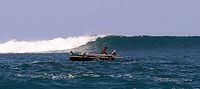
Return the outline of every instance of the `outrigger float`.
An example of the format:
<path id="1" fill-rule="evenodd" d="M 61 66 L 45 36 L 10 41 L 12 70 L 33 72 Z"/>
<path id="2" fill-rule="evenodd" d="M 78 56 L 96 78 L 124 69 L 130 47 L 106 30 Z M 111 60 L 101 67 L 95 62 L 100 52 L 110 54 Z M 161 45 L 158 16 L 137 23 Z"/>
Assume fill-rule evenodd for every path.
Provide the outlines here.
<path id="1" fill-rule="evenodd" d="M 80 54 L 72 53 L 74 52 L 70 51 L 70 56 L 69 60 L 76 61 L 87 61 L 102 60 L 109 60 L 122 59 L 122 58 L 115 55 L 113 54 L 116 54 L 115 51 L 115 49 L 112 53 L 112 54 L 85 54 L 87 53 Z"/>

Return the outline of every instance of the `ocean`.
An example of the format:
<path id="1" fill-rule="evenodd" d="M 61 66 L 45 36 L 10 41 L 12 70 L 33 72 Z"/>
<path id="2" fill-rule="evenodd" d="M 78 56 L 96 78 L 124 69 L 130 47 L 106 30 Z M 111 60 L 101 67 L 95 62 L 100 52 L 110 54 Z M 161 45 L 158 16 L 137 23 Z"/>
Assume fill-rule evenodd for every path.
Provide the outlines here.
<path id="1" fill-rule="evenodd" d="M 13 40 L 6 42 L 0 44 L 0 89 L 200 89 L 200 36 L 120 36 L 110 35 L 108 36 L 85 36 L 81 37 L 59 38 L 54 39 L 45 41 L 21 41 Z M 108 53 L 112 53 L 112 50 L 117 50 L 117 55 L 124 58 L 122 59 L 118 59 L 111 61 L 106 60 L 90 61 L 70 61 L 68 51 L 71 50 L 76 52 L 99 53 L 102 47 L 108 46 Z M 62 47 L 66 45 L 68 47 Z"/>

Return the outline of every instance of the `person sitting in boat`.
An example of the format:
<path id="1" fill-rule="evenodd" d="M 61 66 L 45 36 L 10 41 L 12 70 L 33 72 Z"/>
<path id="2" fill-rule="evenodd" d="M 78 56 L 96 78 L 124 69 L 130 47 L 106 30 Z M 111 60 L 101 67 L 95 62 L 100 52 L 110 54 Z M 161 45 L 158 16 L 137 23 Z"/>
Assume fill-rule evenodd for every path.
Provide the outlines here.
<path id="1" fill-rule="evenodd" d="M 107 47 L 104 47 L 103 49 L 102 47 L 101 54 L 107 54 Z"/>

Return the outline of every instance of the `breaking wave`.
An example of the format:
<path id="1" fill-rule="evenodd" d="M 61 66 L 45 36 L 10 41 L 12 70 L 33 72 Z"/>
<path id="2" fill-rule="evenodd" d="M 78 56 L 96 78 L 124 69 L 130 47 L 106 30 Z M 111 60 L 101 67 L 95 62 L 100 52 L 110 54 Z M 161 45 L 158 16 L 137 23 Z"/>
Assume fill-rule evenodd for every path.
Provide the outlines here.
<path id="1" fill-rule="evenodd" d="M 157 50 L 170 49 L 170 50 L 175 49 L 186 49 L 193 50 L 191 49 L 199 50 L 200 48 L 200 37 L 198 36 L 126 36 L 120 35 L 122 36 L 110 35 L 97 35 L 93 36 L 82 36 L 74 37 L 60 38 L 56 38 L 51 40 L 31 41 L 22 41 L 12 40 L 4 43 L 0 43 L 0 53 L 41 53 L 45 52 L 49 53 L 54 52 L 59 52 L 64 53 L 62 52 L 67 52 L 70 50 L 84 52 L 94 52 L 98 53 L 101 48 L 105 46 L 109 47 L 108 51 L 111 51 L 115 49 L 120 51 L 139 50 L 152 50 Z"/>
<path id="2" fill-rule="evenodd" d="M 2 43 L 0 43 L 0 53 L 37 53 L 53 51 L 58 50 L 66 50 L 78 47 L 87 43 L 91 41 L 95 41 L 98 37 L 103 37 L 103 35 L 99 35 L 101 36 L 81 36 L 75 37 L 59 38 L 55 38 L 51 40 L 47 40 L 31 41 L 22 41 L 12 40 Z"/>

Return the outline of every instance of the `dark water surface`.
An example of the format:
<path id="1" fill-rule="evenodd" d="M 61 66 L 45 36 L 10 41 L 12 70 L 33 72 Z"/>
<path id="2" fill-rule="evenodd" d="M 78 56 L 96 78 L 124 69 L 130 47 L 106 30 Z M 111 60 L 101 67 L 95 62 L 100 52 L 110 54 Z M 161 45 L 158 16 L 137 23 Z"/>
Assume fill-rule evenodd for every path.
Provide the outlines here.
<path id="1" fill-rule="evenodd" d="M 200 88 L 200 51 L 196 50 L 172 50 L 174 51 L 167 50 L 163 51 L 159 50 L 145 50 L 141 51 L 128 51 L 119 53 L 125 58 L 121 60 L 107 61 L 80 61 L 82 62 L 72 61 L 68 60 L 69 54 L 60 53 L 38 54 L 0 54 L 0 89 L 75 89 L 86 89 L 90 88 L 95 89 L 131 89 L 135 88 L 140 89 L 147 89 L 151 88 L 158 89 L 169 89 L 173 88 L 177 89 L 181 88 L 188 89 L 196 88 Z"/>

